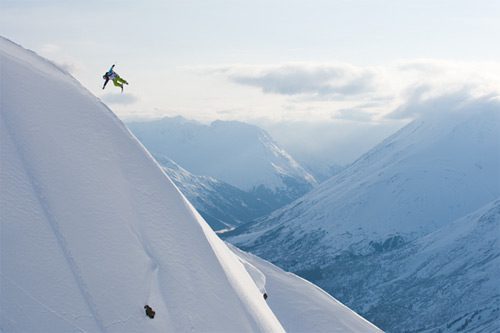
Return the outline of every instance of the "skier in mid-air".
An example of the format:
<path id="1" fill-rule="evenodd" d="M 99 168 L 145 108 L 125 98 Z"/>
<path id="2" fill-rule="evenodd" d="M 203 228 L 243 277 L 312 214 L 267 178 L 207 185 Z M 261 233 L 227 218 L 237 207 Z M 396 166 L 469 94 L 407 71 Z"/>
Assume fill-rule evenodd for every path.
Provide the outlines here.
<path id="1" fill-rule="evenodd" d="M 109 80 L 112 80 L 114 85 L 121 88 L 122 93 L 123 91 L 123 84 L 127 84 L 128 86 L 128 82 L 120 77 L 113 69 L 114 69 L 115 65 L 113 64 L 109 70 L 103 75 L 103 79 L 105 80 L 103 87 L 104 90 Z"/>

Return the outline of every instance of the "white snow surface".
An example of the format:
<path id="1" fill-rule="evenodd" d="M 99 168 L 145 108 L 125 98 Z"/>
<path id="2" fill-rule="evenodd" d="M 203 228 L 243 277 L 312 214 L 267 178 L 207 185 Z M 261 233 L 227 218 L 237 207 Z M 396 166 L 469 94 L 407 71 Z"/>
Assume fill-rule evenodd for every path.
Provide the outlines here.
<path id="1" fill-rule="evenodd" d="M 282 332 L 283 328 L 262 297 L 260 292 L 243 266 L 222 241 L 217 237 L 145 150 L 110 110 L 69 75 L 49 62 L 5 39 L 0 38 L 1 76 L 1 186 L 0 209 L 1 215 L 0 330 L 4 332 L 211 332 Z M 153 321 L 145 316 L 144 304 L 149 304 L 157 312 Z"/>
<path id="2" fill-rule="evenodd" d="M 67 73 L 33 53 L 0 36 L 0 135 L 0 251 L 0 332 L 281 332 L 285 330 L 292 332 L 363 332 L 378 331 L 375 327 L 309 283 L 254 257 L 237 251 L 238 257 L 220 240 L 143 147 L 110 110 Z M 157 313 L 154 319 L 147 318 L 143 306 L 148 303 Z M 270 295 L 268 304 L 261 295 L 266 290 Z"/>
<path id="3" fill-rule="evenodd" d="M 318 287 L 294 274 L 286 272 L 274 265 L 249 253 L 244 252 L 235 247 L 230 245 L 230 247 L 238 256 L 252 276 L 260 289 L 268 294 L 267 302 L 282 324 L 286 331 L 290 333 L 295 332 L 299 333 L 304 332 L 312 333 L 319 332 L 339 333 L 348 332 L 382 332 L 381 330 L 363 318 Z"/>

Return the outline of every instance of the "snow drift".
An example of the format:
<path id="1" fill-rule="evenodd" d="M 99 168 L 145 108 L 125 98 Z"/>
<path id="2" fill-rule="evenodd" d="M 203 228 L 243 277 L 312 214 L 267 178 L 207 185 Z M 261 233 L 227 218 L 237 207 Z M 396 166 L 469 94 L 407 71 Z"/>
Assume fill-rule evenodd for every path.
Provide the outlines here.
<path id="1" fill-rule="evenodd" d="M 147 152 L 110 110 L 69 75 L 51 63 L 5 39 L 0 37 L 1 94 L 0 105 L 1 164 L 0 169 L 1 264 L 0 269 L 0 331 L 5 332 L 225 332 L 282 332 L 283 328 L 242 263 L 212 231 Z M 143 308 L 147 303 L 157 312 L 154 319 L 147 318 Z"/>

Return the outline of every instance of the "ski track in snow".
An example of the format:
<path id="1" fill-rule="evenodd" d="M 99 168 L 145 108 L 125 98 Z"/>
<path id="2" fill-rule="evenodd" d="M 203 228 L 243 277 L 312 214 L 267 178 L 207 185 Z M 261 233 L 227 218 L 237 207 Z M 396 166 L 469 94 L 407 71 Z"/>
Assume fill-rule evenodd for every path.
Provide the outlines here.
<path id="1" fill-rule="evenodd" d="M 159 262 L 155 258 L 151 252 L 148 248 L 141 235 L 137 232 L 133 226 L 130 226 L 130 230 L 135 236 L 142 247 L 145 253 L 151 261 L 151 269 L 149 273 L 148 284 L 148 294 L 144 298 L 144 304 L 150 304 L 150 300 L 151 298 L 154 281 L 158 281 L 158 277 L 160 266 Z M 167 296 L 162 293 L 163 299 Z"/>
<path id="2" fill-rule="evenodd" d="M 61 231 L 58 223 L 53 217 L 49 204 L 45 199 L 44 192 L 42 186 L 37 182 L 35 173 L 31 168 L 29 161 L 18 140 L 15 134 L 12 132 L 6 112 L 3 112 L 2 117 L 7 129 L 7 135 L 10 137 L 16 148 L 17 153 L 23 165 L 24 170 L 32 187 L 37 200 L 39 203 L 43 213 L 55 237 L 63 255 L 70 269 L 80 291 L 84 299 L 98 326 L 102 332 L 106 332 L 106 327 L 105 327 L 94 302 L 93 298 L 88 289 L 76 262 L 75 261 L 68 246 L 65 238 Z"/>

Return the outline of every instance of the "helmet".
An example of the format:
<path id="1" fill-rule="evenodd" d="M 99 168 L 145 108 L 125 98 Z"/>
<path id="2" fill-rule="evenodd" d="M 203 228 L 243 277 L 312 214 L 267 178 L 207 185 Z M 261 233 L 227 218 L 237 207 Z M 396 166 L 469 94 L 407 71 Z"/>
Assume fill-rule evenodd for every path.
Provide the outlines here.
<path id="1" fill-rule="evenodd" d="M 108 78 L 108 74 L 106 72 L 103 76 L 103 79 L 107 79 Z"/>

